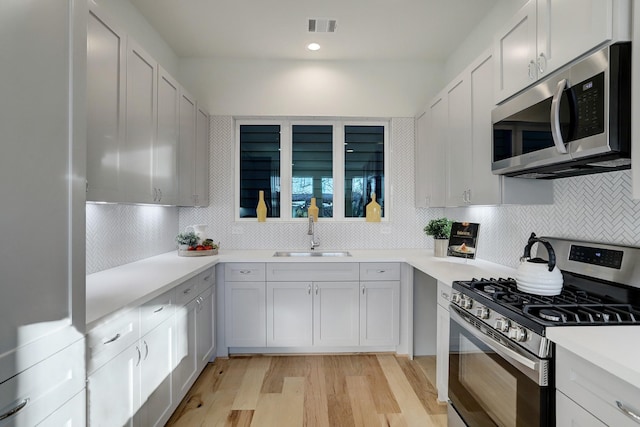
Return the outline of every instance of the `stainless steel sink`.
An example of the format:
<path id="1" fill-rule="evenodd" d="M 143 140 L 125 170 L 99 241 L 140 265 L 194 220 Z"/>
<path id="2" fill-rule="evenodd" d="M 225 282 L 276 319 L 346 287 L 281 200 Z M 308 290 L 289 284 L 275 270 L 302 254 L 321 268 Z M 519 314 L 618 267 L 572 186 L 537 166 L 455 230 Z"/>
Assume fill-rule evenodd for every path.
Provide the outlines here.
<path id="1" fill-rule="evenodd" d="M 351 256 L 351 254 L 347 251 L 276 251 L 273 256 L 276 257 L 340 257 Z"/>

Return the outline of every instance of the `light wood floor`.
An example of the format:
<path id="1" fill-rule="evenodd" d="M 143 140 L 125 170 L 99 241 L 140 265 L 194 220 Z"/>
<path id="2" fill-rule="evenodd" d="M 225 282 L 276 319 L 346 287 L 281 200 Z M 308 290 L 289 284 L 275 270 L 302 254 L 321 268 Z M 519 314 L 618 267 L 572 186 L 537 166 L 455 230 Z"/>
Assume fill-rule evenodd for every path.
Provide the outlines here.
<path id="1" fill-rule="evenodd" d="M 232 357 L 228 359 L 217 359 L 206 368 L 168 422 L 167 426 L 186 427 L 196 426 L 309 427 L 371 427 L 376 426 L 405 427 L 446 426 L 446 406 L 436 402 L 435 357 L 420 357 L 413 361 L 389 354 L 371 355 L 263 356 Z"/>

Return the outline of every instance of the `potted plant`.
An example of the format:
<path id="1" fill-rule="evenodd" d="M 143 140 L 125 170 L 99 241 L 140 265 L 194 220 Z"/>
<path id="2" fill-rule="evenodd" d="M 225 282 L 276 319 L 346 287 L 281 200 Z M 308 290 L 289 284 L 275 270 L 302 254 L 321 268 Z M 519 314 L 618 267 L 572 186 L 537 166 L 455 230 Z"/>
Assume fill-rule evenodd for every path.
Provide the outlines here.
<path id="1" fill-rule="evenodd" d="M 448 241 L 450 234 L 453 221 L 444 217 L 431 220 L 424 228 L 424 232 L 428 235 L 433 236 L 434 240 L 434 255 L 437 257 L 446 257 Z"/>
<path id="2" fill-rule="evenodd" d="M 179 246 L 179 250 L 188 250 L 188 248 L 192 246 L 196 246 L 198 242 L 198 237 L 195 232 L 191 231 L 192 232 L 184 232 L 177 235 L 175 239 Z"/>

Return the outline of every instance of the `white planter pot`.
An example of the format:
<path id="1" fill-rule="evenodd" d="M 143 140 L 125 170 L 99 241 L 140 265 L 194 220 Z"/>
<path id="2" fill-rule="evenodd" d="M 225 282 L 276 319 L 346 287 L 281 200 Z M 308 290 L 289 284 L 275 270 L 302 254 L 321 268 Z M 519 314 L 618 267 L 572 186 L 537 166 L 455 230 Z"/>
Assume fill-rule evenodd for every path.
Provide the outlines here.
<path id="1" fill-rule="evenodd" d="M 446 257 L 447 255 L 447 251 L 449 239 L 434 239 L 434 256 L 437 257 Z"/>

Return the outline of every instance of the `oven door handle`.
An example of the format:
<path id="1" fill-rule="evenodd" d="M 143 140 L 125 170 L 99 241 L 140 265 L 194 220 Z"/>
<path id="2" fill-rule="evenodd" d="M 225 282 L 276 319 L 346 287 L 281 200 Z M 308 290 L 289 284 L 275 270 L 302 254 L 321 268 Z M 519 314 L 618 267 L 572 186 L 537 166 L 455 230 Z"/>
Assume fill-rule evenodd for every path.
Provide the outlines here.
<path id="1" fill-rule="evenodd" d="M 538 385 L 547 386 L 547 378 L 541 375 L 540 363 L 537 358 L 533 359 L 519 353 L 497 342 L 492 338 L 476 328 L 470 325 L 459 313 L 457 307 L 452 305 L 450 308 L 450 317 L 459 324 L 467 331 L 480 340 L 497 354 L 505 359 L 524 374 L 535 381 Z M 528 369 L 522 369 L 523 367 Z"/>

